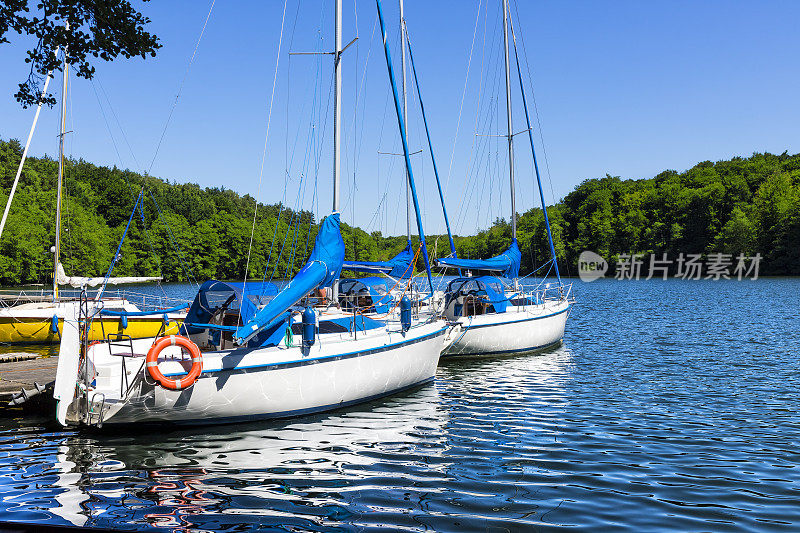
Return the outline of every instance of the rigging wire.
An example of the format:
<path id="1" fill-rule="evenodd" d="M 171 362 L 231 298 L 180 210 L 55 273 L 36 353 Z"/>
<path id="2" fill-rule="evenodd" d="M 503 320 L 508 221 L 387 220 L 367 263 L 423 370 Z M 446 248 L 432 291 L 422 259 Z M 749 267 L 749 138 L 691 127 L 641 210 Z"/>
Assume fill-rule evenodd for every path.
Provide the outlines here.
<path id="1" fill-rule="evenodd" d="M 284 186 L 282 198 L 279 203 L 268 256 L 264 266 L 264 271 L 262 277 L 262 284 L 267 281 L 267 276 L 269 272 L 278 232 L 283 214 L 284 208 L 288 209 L 287 205 L 288 187 L 291 177 L 291 168 L 293 164 L 300 133 L 300 128 L 298 127 L 295 134 L 292 150 L 289 150 L 289 136 L 290 128 L 289 113 L 291 89 L 291 74 L 292 62 L 290 53 L 287 65 L 287 90 L 285 122 L 286 132 L 284 146 Z M 292 28 L 289 34 L 288 50 L 292 49 L 298 20 L 300 3 L 298 1 Z M 307 95 L 301 101 L 300 115 L 304 113 L 306 103 L 309 99 Z M 275 269 L 270 277 L 270 282 L 274 275 L 281 256 L 276 259 Z M 316 49 L 319 50 L 319 42 Z"/>
<path id="2" fill-rule="evenodd" d="M 124 166 L 123 158 L 120 153 L 112 130 L 109 123 L 101 100 L 93 79 L 89 79 L 90 83 L 97 101 L 103 120 L 112 143 L 112 145 L 117 156 L 120 166 Z M 151 250 L 151 253 L 154 253 L 152 242 L 146 227 L 144 223 L 143 211 L 142 213 L 143 229 L 147 235 Z M 135 197 L 135 193 L 126 175 L 123 173 L 124 180 L 132 196 Z M 139 205 L 137 202 L 137 208 Z"/>
<path id="3" fill-rule="evenodd" d="M 383 115 L 380 121 L 380 126 L 377 146 L 380 147 L 383 139 L 384 127 L 388 110 L 389 94 L 387 90 L 384 104 Z M 379 231 L 388 231 L 388 219 L 389 215 L 388 208 L 388 203 L 384 207 L 384 211 L 380 220 Z M 376 151 L 376 157 L 378 173 L 380 177 L 380 164 L 382 157 L 381 151 Z M 394 166 L 394 158 L 390 158 L 389 168 L 386 173 L 387 176 L 391 176 Z M 387 189 L 390 180 L 387 177 Z M 377 191 L 381 191 L 379 187 Z"/>
<path id="4" fill-rule="evenodd" d="M 108 121 L 104 106 L 95 86 L 94 80 L 90 80 L 95 95 L 105 124 L 121 167 L 125 165 L 119 150 L 111 127 Z M 99 79 L 98 78 L 97 83 L 105 96 L 108 108 L 116 120 L 118 128 L 130 151 L 135 164 L 138 166 L 134 153 L 127 139 L 127 136 L 115 112 L 112 104 Z M 155 256 L 155 247 L 145 219 L 145 202 L 143 197 L 141 201 L 138 205 L 143 230 L 147 238 L 151 253 Z M 172 243 L 177 253 L 187 280 L 197 283 L 193 276 L 188 274 L 186 266 L 183 263 L 183 259 L 176 242 L 173 239 Z M 123 171 L 123 179 L 131 194 L 132 198 L 136 198 L 136 193 L 129 180 L 127 174 Z M 171 238 L 171 230 L 165 220 L 161 219 L 167 227 Z M 159 261 L 159 273 L 163 274 L 161 267 L 161 263 Z M 153 196 L 153 201 L 158 210 L 158 205 Z M 152 198 L 152 193 L 148 187 L 148 192 Z M 145 188 L 146 186 L 146 176 L 145 178 Z"/>
<path id="5" fill-rule="evenodd" d="M 126 134 L 116 114 L 108 96 L 100 79 L 98 77 L 97 82 L 101 92 L 105 98 L 109 109 L 126 144 L 130 153 L 132 159 L 136 168 L 142 168 L 140 166 Z"/>
<path id="6" fill-rule="evenodd" d="M 317 128 L 313 121 L 314 117 L 312 107 L 312 133 L 310 141 L 308 142 L 301 175 L 301 180 L 298 186 L 298 195 L 295 206 L 296 220 L 294 224 L 294 232 L 291 253 L 291 260 L 287 265 L 284 277 L 288 277 L 293 268 L 296 255 L 297 240 L 302 219 L 300 207 L 305 197 L 305 189 L 307 185 L 308 168 L 311 162 L 308 158 L 313 159 L 315 183 L 312 201 L 316 196 L 317 184 L 320 164 L 328 118 L 330 117 L 329 109 L 333 92 L 333 78 L 329 83 L 328 98 L 323 114 L 322 109 L 322 91 L 315 90 L 314 102 L 316 106 L 317 93 L 320 97 L 319 106 L 316 110 L 316 118 L 323 117 L 322 128 Z M 322 82 L 321 70 L 322 63 L 318 60 L 317 80 L 321 86 Z M 306 238 L 310 238 L 310 228 Z M 306 250 L 309 245 L 306 241 Z"/>
<path id="7" fill-rule="evenodd" d="M 480 72 L 483 72 L 484 66 L 486 59 L 486 36 L 488 29 L 488 25 L 486 21 L 488 18 L 488 2 L 484 10 L 484 22 L 483 43 Z M 475 111 L 476 133 L 477 134 L 478 123 L 480 115 L 480 102 L 482 101 L 484 88 L 484 81 L 483 76 L 479 77 L 478 92 L 478 104 Z M 460 230 L 463 226 L 463 219 L 465 215 L 462 208 L 465 198 L 465 194 L 469 186 L 462 188 L 462 192 L 456 213 L 460 214 L 461 222 L 457 224 Z M 475 162 L 475 152 L 476 137 L 473 136 L 469 153 L 469 159 L 467 165 L 468 169 L 474 168 Z M 476 16 L 476 32 L 480 18 L 480 9 Z M 448 171 L 448 178 L 445 189 L 449 189 L 449 177 L 450 171 Z M 455 150 L 455 143 L 451 157 L 451 168 Z M 471 174 L 471 169 L 467 174 L 469 181 Z M 470 54 L 470 64 L 472 59 L 472 48 Z M 467 81 L 465 81 L 465 87 L 469 78 L 467 76 Z"/>
<path id="8" fill-rule="evenodd" d="M 463 188 L 457 211 L 460 221 L 457 226 L 462 230 L 467 214 L 462 208 L 467 199 L 470 204 L 473 195 L 477 188 L 478 176 L 484 163 L 483 154 L 486 153 L 486 173 L 490 171 L 488 154 L 491 150 L 491 135 L 480 135 L 481 131 L 489 132 L 494 119 L 495 113 L 491 105 L 487 105 L 486 113 L 481 117 L 481 103 L 488 96 L 489 103 L 497 99 L 499 79 L 496 75 L 489 76 L 494 85 L 490 86 L 484 86 L 484 76 L 479 77 L 479 84 L 478 99 L 475 112 L 475 133 L 473 137 L 467 168 L 467 185 Z M 496 46 L 486 47 L 486 39 L 488 32 L 488 3 L 484 12 L 484 28 L 481 61 L 479 72 L 482 74 L 493 66 L 499 69 L 499 59 L 493 63 L 492 51 L 487 58 L 487 50 L 491 50 L 499 56 L 499 51 Z M 495 21 L 495 30 L 491 38 L 497 38 L 497 27 L 499 22 Z M 482 180 L 482 187 L 485 187 L 486 180 Z"/>
<path id="9" fill-rule="evenodd" d="M 210 19 L 216 0 L 212 0 L 208 12 L 185 71 L 161 134 L 148 169 L 144 173 L 144 185 L 156 208 L 159 218 L 166 228 L 171 242 L 177 253 L 179 261 L 189 281 L 198 284 L 191 271 L 184 262 L 181 251 L 174 237 L 171 227 L 165 219 L 151 188 L 147 184 L 147 177 L 151 172 L 162 144 L 184 86 Z M 101 84 L 100 88 L 105 96 L 111 111 L 118 125 L 136 166 L 139 167 L 138 162 L 110 101 Z M 142 200 L 141 211 L 141 216 L 146 234 L 148 229 L 145 224 L 144 208 Z M 112 141 L 115 145 L 115 150 L 121 162 L 120 155 L 112 136 Z M 100 104 L 99 96 L 95 90 L 95 94 Z M 110 132 L 107 119 L 103 117 Z M 101 112 L 103 107 L 101 103 Z M 130 183 L 127 185 L 131 188 Z"/>
<path id="10" fill-rule="evenodd" d="M 106 101 L 106 106 L 104 106 L 95 86 L 94 79 L 90 80 L 107 129 L 121 166 L 125 166 L 121 156 L 105 113 L 104 107 L 108 107 L 115 121 L 121 135 L 127 147 L 136 168 L 141 168 L 123 127 L 115 111 L 110 99 L 100 79 L 98 77 L 97 84 Z M 156 256 L 152 237 L 149 231 L 144 210 L 146 205 L 143 197 L 139 205 L 140 215 L 143 230 L 147 238 L 152 256 Z M 127 175 L 123 173 L 124 180 L 129 189 L 132 198 L 136 198 L 136 193 L 129 181 Z M 161 267 L 161 261 L 158 262 L 159 274 L 163 275 L 163 271 Z M 187 279 L 191 281 L 194 277 L 187 275 Z M 184 273 L 186 276 L 186 269 L 183 265 Z M 179 256 L 179 262 L 183 258 Z"/>
<path id="11" fill-rule="evenodd" d="M 553 205 L 555 205 L 556 201 L 553 187 L 548 159 L 543 135 L 543 131 L 533 86 L 533 79 L 528 61 L 528 55 L 525 46 L 524 39 L 522 35 L 521 25 L 518 30 L 526 66 L 532 101 L 539 131 L 539 135 L 549 183 Z M 517 19 L 520 20 L 517 1 L 513 0 Z"/>
<path id="12" fill-rule="evenodd" d="M 272 115 L 274 99 L 277 82 L 284 28 L 287 3 L 287 0 L 284 0 L 278 46 L 270 100 L 268 110 L 267 122 L 264 142 L 260 166 L 258 184 L 252 225 L 245 268 L 243 275 L 243 287 L 242 291 L 245 295 L 245 288 L 249 273 L 249 267 L 256 224 L 257 219 L 258 207 L 261 196 L 261 192 L 263 177 L 263 173 Z"/>
<path id="13" fill-rule="evenodd" d="M 356 180 L 361 151 L 357 148 L 363 144 L 358 139 L 363 139 L 364 125 L 365 121 L 366 107 L 364 100 L 366 76 L 371 55 L 372 47 L 378 18 L 376 14 L 372 29 L 360 83 L 358 81 L 358 69 L 360 50 L 360 41 L 356 41 L 356 57 L 354 63 L 356 66 L 355 76 L 357 89 L 353 111 L 353 121 L 349 133 L 345 135 L 345 139 L 351 135 L 353 142 L 352 166 L 353 180 L 349 195 L 345 202 L 345 206 L 350 206 L 353 225 L 354 242 L 355 244 L 355 194 L 358 188 Z M 359 112 L 359 105 L 361 105 L 361 118 L 360 123 L 358 118 Z"/>
<path id="14" fill-rule="evenodd" d="M 469 56 L 464 86 L 462 93 L 457 122 L 456 131 L 454 136 L 453 145 L 448 171 L 447 178 L 445 185 L 445 194 L 449 191 L 449 187 L 458 136 L 461 122 L 462 114 L 468 83 L 476 36 L 479 22 L 482 3 L 482 0 L 479 0 L 478 5 Z"/>
<path id="15" fill-rule="evenodd" d="M 100 109 L 102 117 L 113 146 L 115 152 L 120 165 L 123 165 L 123 159 L 118 149 L 117 144 L 110 126 L 102 103 L 94 83 L 94 79 L 89 79 L 91 85 Z M 126 183 L 130 190 L 130 185 L 126 179 Z"/>
<path id="16" fill-rule="evenodd" d="M 328 119 L 333 115 L 330 111 L 332 103 L 333 91 L 333 78 L 330 79 L 328 91 L 328 98 L 325 107 L 325 111 L 321 115 L 323 117 L 321 132 L 316 138 L 318 146 L 314 153 L 314 186 L 312 194 L 312 217 L 315 204 L 316 201 L 316 212 L 319 213 L 319 204 L 318 185 L 319 171 L 327 128 Z M 307 256 L 307 251 L 311 236 L 311 232 L 313 220 L 309 220 L 309 224 L 304 252 L 304 256 Z"/>
<path id="17" fill-rule="evenodd" d="M 322 103 L 320 86 L 322 82 L 321 70 L 322 64 L 318 58 L 313 94 L 311 99 L 312 105 L 310 123 L 311 134 L 307 142 L 301 167 L 297 195 L 287 231 L 284 235 L 284 240 L 270 276 L 271 281 L 277 272 L 288 241 L 289 231 L 293 231 L 293 237 L 290 255 L 291 261 L 287 262 L 285 271 L 287 276 L 293 265 L 299 228 L 302 217 L 299 211 L 299 205 L 305 194 L 305 185 L 311 158 L 314 162 L 315 182 L 314 196 L 316 196 L 316 186 L 319 168 L 319 163 L 323 146 L 321 142 L 324 136 L 328 118 L 333 84 L 333 79 L 330 82 L 324 116 L 322 112 Z M 322 115 L 324 120 L 321 134 L 316 134 L 317 130 L 314 119 Z M 294 158 L 294 152 L 299 138 L 300 128 L 298 128 L 290 162 L 290 166 Z M 263 279 L 266 280 L 273 249 L 271 245 L 270 258 L 266 265 Z M 316 56 L 320 57 L 319 51 L 322 45 L 322 37 L 318 40 Z M 278 222 L 276 220 L 276 228 L 273 234 L 273 245 L 277 234 Z M 290 178 L 290 172 L 287 168 L 287 185 Z M 324 17 L 324 9 L 321 14 L 320 25 Z M 288 101 L 287 103 L 287 123 L 288 121 Z M 314 145 L 319 141 L 319 149 Z M 286 195 L 286 186 L 284 192 L 284 199 Z M 303 109 L 305 102 L 309 99 L 304 99 Z"/>
<path id="18" fill-rule="evenodd" d="M 151 172 L 169 125 L 189 72 L 194 60 L 208 23 L 213 10 L 214 6 L 216 0 L 212 0 L 208 13 L 197 41 L 193 52 L 185 70 L 184 75 L 174 100 L 166 121 L 149 167 L 147 171 L 147 175 Z"/>

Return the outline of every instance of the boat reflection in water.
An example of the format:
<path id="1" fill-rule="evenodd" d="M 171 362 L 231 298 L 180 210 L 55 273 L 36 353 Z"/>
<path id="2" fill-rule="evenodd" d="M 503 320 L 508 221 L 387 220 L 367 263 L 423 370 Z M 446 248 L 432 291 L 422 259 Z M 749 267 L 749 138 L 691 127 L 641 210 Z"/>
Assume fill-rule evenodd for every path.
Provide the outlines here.
<path id="1" fill-rule="evenodd" d="M 451 421 L 447 428 L 447 438 L 452 441 L 472 435 L 471 454 L 496 454 L 498 445 L 509 446 L 543 440 L 552 442 L 562 426 L 562 414 L 571 401 L 566 385 L 572 380 L 572 354 L 567 346 L 563 345 L 544 353 L 492 359 L 468 359 L 452 358 L 442 359 L 437 376 L 441 389 L 448 391 L 442 395 Z M 498 429 L 489 440 L 486 431 L 492 428 Z M 531 452 L 529 448 L 516 450 L 523 453 Z M 511 454 L 513 459 L 517 452 Z"/>
<path id="2" fill-rule="evenodd" d="M 374 527 L 384 524 L 405 527 L 453 528 L 454 520 L 473 519 L 500 526 L 536 524 L 536 516 L 508 521 L 509 514 L 522 516 L 533 507 L 546 510 L 559 504 L 537 496 L 526 477 L 531 469 L 542 471 L 537 458 L 554 445 L 568 400 L 564 385 L 570 380 L 572 357 L 565 347 L 545 354 L 493 360 L 454 360 L 440 367 L 435 383 L 401 395 L 344 410 L 280 423 L 266 422 L 145 434 L 129 433 L 69 437 L 58 450 L 58 507 L 49 511 L 74 525 L 101 527 L 161 527 L 178 531 L 193 529 L 222 530 L 235 525 L 280 525 L 302 528 L 329 526 Z M 549 484 L 561 485 L 557 471 L 547 475 Z"/>
<path id="3" fill-rule="evenodd" d="M 428 385 L 404 395 L 331 414 L 278 423 L 263 422 L 231 426 L 200 428 L 147 435 L 119 434 L 91 439 L 72 437 L 60 449 L 56 466 L 60 474 L 55 485 L 65 491 L 55 498 L 60 506 L 50 511 L 73 525 L 88 527 L 132 526 L 145 524 L 179 530 L 198 527 L 218 530 L 234 524 L 271 522 L 306 526 L 322 521 L 346 519 L 349 493 L 382 485 L 388 491 L 392 485 L 411 485 L 420 476 L 446 477 L 447 462 L 442 458 L 446 417 L 436 385 Z"/>

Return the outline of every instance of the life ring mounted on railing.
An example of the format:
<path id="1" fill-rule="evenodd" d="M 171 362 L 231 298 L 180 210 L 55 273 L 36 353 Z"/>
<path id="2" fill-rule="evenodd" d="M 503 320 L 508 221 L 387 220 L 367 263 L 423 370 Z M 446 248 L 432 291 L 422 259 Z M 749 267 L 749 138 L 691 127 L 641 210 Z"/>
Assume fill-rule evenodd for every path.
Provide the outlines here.
<path id="1" fill-rule="evenodd" d="M 146 358 L 146 365 L 147 371 L 153 380 L 163 387 L 172 390 L 183 390 L 193 385 L 202 372 L 203 364 L 202 355 L 197 345 L 187 337 L 171 335 L 167 337 L 163 337 L 157 340 L 152 346 L 148 352 Z M 174 379 L 166 377 L 160 370 L 158 366 L 158 356 L 167 346 L 179 346 L 185 349 L 190 353 L 192 361 L 192 365 L 190 370 L 187 375 L 180 379 Z"/>

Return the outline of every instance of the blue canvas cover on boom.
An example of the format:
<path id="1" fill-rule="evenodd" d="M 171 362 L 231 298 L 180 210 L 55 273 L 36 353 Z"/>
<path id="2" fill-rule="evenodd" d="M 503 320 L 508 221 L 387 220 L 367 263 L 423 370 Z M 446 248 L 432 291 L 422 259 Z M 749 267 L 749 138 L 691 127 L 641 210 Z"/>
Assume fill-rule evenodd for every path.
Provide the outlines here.
<path id="1" fill-rule="evenodd" d="M 349 270 L 354 272 L 373 273 L 384 273 L 396 278 L 409 278 L 413 273 L 413 268 L 408 268 L 414 258 L 414 254 L 411 243 L 408 242 L 406 248 L 396 255 L 387 261 L 344 261 L 343 270 Z"/>
<path id="2" fill-rule="evenodd" d="M 518 277 L 521 261 L 521 253 L 516 239 L 513 239 L 511 244 L 507 250 L 497 256 L 484 260 L 456 258 L 444 258 L 438 259 L 437 264 L 442 266 L 465 269 L 486 271 L 501 272 L 504 277 L 513 279 Z"/>
<path id="3" fill-rule="evenodd" d="M 212 280 L 206 282 L 200 287 L 184 322 L 188 334 L 196 333 L 205 328 L 199 326 L 208 324 L 218 315 L 231 310 L 239 310 L 242 322 L 247 322 L 255 315 L 258 308 L 266 304 L 278 293 L 277 286 L 270 282 L 227 282 Z"/>
<path id="4" fill-rule="evenodd" d="M 232 338 L 236 344 L 243 345 L 262 329 L 273 326 L 273 322 L 288 319 L 287 311 L 310 292 L 319 287 L 329 287 L 340 275 L 344 259 L 345 247 L 340 231 L 339 213 L 332 213 L 321 222 L 314 248 L 306 263 L 286 287 L 281 291 L 263 308 L 256 313 L 254 317 L 237 330 Z"/>

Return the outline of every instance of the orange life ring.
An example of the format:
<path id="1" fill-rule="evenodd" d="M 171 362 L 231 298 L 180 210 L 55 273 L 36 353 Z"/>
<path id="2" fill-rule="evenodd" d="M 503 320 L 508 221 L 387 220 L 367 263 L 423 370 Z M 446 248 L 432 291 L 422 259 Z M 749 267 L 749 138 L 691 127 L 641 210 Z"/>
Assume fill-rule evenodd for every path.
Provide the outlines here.
<path id="1" fill-rule="evenodd" d="M 146 358 L 146 365 L 149 376 L 163 387 L 172 390 L 181 390 L 190 387 L 201 374 L 203 365 L 201 352 L 196 344 L 186 337 L 173 335 L 166 337 L 162 337 L 154 343 L 148 352 Z M 177 345 L 182 347 L 189 351 L 192 359 L 192 365 L 188 375 L 180 379 L 170 379 L 163 375 L 158 366 L 158 357 L 161 351 L 168 346 L 172 346 Z"/>

